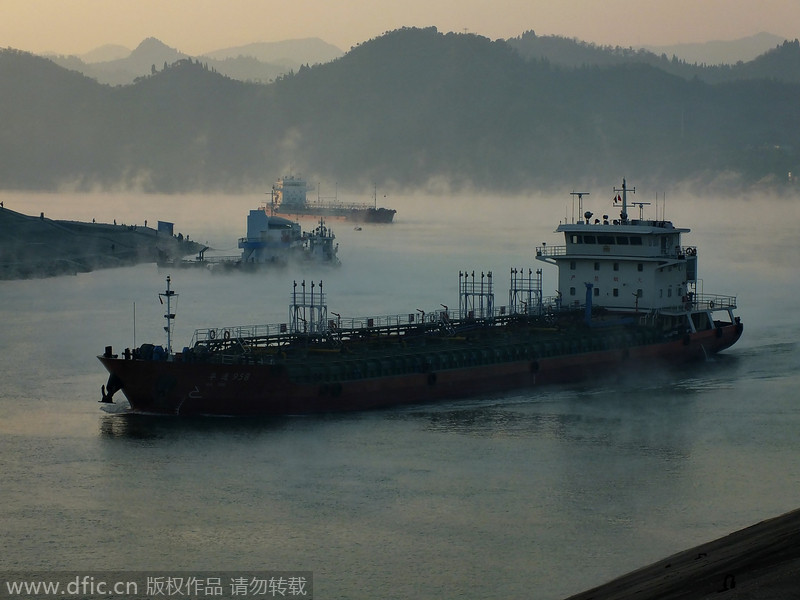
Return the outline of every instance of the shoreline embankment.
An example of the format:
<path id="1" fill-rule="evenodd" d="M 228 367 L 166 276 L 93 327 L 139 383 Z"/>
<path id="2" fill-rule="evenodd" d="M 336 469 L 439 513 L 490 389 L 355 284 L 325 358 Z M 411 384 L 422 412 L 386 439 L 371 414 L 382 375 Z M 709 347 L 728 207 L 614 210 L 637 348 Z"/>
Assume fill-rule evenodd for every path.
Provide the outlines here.
<path id="1" fill-rule="evenodd" d="M 1 206 L 0 211 L 0 280 L 40 278 L 69 275 L 101 269 L 129 266 L 145 262 L 156 262 L 160 259 L 172 260 L 198 252 L 203 246 L 180 236 L 176 236 L 145 226 L 57 220 L 51 220 L 42 214 L 38 217 L 22 214 Z"/>
<path id="2" fill-rule="evenodd" d="M 587 591 L 572 596 L 566 600 L 697 600 L 713 598 L 717 600 L 769 600 L 800 599 L 800 508 L 673 555 Z"/>

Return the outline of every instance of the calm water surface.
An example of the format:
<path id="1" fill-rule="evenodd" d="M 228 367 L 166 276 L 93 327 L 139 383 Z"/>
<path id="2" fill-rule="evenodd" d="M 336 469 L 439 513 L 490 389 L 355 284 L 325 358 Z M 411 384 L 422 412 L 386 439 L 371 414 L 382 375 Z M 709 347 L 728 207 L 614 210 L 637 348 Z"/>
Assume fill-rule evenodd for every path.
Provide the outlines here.
<path id="1" fill-rule="evenodd" d="M 105 376 L 95 357 L 109 343 L 118 349 L 148 341 L 161 342 L 163 309 L 156 298 L 167 274 L 150 265 L 44 280 L 0 282 L 0 469 L 0 521 L 4 542 L 0 569 L 131 570 L 312 570 L 317 598 L 341 598 L 564 597 L 685 548 L 795 508 L 800 494 L 800 410 L 797 403 L 800 321 L 796 317 L 797 209 L 780 202 L 676 202 L 667 206 L 667 218 L 693 229 L 684 242 L 698 245 L 704 291 L 738 295 L 746 334 L 736 347 L 706 363 L 671 372 L 641 372 L 632 363 L 626 378 L 373 412 L 281 419 L 181 419 L 106 413 L 97 402 Z M 399 212 L 392 226 L 332 224 L 340 243 L 341 268 L 294 266 L 261 276 L 171 272 L 179 298 L 175 346 L 187 344 L 196 327 L 285 322 L 292 280 L 324 280 L 330 310 L 349 316 L 413 312 L 457 305 L 458 270 L 494 271 L 497 305 L 506 303 L 509 267 L 544 267 L 532 259 L 535 244 L 560 242 L 552 230 L 572 207 L 561 199 L 515 198 L 488 205 L 486 199 L 400 198 L 386 201 Z M 167 219 L 192 238 L 235 253 L 235 240 L 244 234 L 246 213 L 263 198 L 1 195 L 7 208 L 59 218 L 140 223 Z M 545 272 L 545 293 L 553 292 L 556 274 Z M 598 215 L 613 209 L 598 199 L 591 208 Z"/>

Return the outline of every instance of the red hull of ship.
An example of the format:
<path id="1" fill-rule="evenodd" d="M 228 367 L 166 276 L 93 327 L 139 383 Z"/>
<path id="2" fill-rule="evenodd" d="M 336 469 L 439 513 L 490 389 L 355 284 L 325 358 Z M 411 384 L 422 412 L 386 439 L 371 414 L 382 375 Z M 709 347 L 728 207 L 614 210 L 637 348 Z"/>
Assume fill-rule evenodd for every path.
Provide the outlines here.
<path id="1" fill-rule="evenodd" d="M 730 324 L 712 330 L 702 331 L 675 341 L 610 350 L 565 355 L 420 373 L 411 373 L 330 383 L 299 383 L 291 381 L 283 369 L 264 365 L 195 363 L 131 360 L 102 356 L 98 357 L 108 371 L 121 382 L 121 389 L 135 411 L 169 414 L 250 415 L 284 415 L 368 409 L 415 403 L 423 403 L 548 384 L 567 383 L 607 373 L 624 363 L 655 364 L 675 364 L 700 359 L 729 347 L 739 339 L 742 329 L 740 324 Z"/>

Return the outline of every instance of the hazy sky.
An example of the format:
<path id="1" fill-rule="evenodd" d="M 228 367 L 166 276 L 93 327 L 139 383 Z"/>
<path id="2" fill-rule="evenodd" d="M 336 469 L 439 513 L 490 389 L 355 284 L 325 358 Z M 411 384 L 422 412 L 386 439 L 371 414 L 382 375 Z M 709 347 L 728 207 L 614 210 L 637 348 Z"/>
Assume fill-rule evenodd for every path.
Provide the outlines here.
<path id="1" fill-rule="evenodd" d="M 107 43 L 120 44 L 132 49 L 147 37 L 153 37 L 192 56 L 224 47 L 297 38 L 318 37 L 346 51 L 354 45 L 403 26 L 435 26 L 442 32 L 466 30 L 492 39 L 514 37 L 531 28 L 539 35 L 555 34 L 601 44 L 632 46 L 735 39 L 764 31 L 792 39 L 800 37 L 800 0 L 0 0 L 0 45 L 38 53 L 51 51 L 63 54 L 81 54 Z"/>

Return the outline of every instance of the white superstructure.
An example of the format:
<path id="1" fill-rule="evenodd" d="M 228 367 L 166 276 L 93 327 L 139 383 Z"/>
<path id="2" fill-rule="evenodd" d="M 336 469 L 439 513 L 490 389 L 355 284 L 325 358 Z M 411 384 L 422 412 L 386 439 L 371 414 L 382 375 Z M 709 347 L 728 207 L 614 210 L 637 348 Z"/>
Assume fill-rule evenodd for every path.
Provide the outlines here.
<path id="1" fill-rule="evenodd" d="M 683 243 L 682 236 L 691 229 L 676 227 L 669 221 L 630 219 L 627 213 L 629 190 L 624 180 L 616 200 L 621 202 L 622 209 L 618 219 L 611 219 L 606 215 L 597 218 L 589 211 L 584 212 L 576 222 L 560 224 L 555 232 L 564 234 L 564 246 L 543 245 L 536 250 L 536 259 L 558 266 L 558 292 L 561 305 L 566 308 L 587 305 L 605 308 L 614 312 L 646 313 L 668 315 L 700 313 L 690 319 L 700 330 L 713 321 L 711 311 L 726 310 L 733 321 L 732 309 L 736 308 L 736 297 L 701 294 L 698 289 L 697 248 Z M 583 194 L 575 194 L 582 200 Z"/>
<path id="2" fill-rule="evenodd" d="M 307 183 L 304 179 L 293 176 L 286 176 L 277 181 L 273 189 L 273 196 L 276 207 L 280 207 L 285 212 L 290 212 L 293 210 L 304 210 L 307 206 Z"/>
<path id="3" fill-rule="evenodd" d="M 247 237 L 239 239 L 239 245 L 242 250 L 241 260 L 245 263 L 267 263 L 286 258 L 288 252 L 293 248 L 302 246 L 302 235 L 300 225 L 286 218 L 268 215 L 264 206 L 256 210 L 250 210 L 247 220 Z"/>

